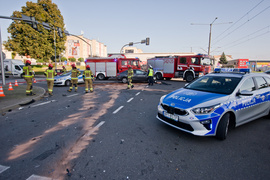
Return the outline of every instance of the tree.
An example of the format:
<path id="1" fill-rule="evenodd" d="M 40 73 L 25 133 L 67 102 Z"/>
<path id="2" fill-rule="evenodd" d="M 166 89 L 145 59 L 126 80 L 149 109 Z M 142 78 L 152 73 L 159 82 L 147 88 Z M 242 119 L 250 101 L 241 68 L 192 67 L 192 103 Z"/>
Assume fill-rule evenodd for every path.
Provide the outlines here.
<path id="1" fill-rule="evenodd" d="M 55 32 L 56 50 L 56 54 L 62 53 L 65 49 L 65 45 L 66 37 L 64 33 L 62 38 L 60 38 L 57 32 L 57 27 L 61 28 L 64 32 L 64 24 L 63 17 L 61 13 L 56 4 L 52 3 L 52 0 L 38 0 L 37 3 L 30 2 L 26 2 L 26 6 L 22 6 L 21 12 L 17 11 L 14 11 L 12 17 L 16 17 L 21 18 L 22 14 L 30 17 L 30 16 L 34 17 L 39 22 L 37 25 L 37 30 L 32 27 L 29 23 L 19 20 L 15 20 L 8 28 L 8 32 L 12 34 L 10 38 L 9 36 L 7 41 L 3 43 L 7 50 L 15 52 L 22 56 L 29 56 L 32 58 L 39 60 L 44 60 L 46 63 L 55 54 L 54 47 L 54 34 Z M 42 22 L 47 23 L 50 27 L 49 31 L 43 27 Z"/>
<path id="2" fill-rule="evenodd" d="M 226 56 L 224 52 L 223 52 L 219 60 L 221 61 L 219 61 L 221 65 L 222 64 L 227 64 L 228 62 L 226 58 Z"/>

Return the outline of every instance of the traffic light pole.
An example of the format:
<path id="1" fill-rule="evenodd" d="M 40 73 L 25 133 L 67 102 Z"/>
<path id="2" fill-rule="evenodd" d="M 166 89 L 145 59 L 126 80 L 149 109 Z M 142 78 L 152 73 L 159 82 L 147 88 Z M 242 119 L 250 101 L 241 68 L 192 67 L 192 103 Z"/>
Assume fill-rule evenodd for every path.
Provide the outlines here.
<path id="1" fill-rule="evenodd" d="M 2 46 L 1 31 L 1 25 L 0 27 L 0 54 L 1 64 L 1 68 L 2 82 L 3 85 L 6 85 L 5 76 L 4 65 L 4 61 L 2 53 Z"/>

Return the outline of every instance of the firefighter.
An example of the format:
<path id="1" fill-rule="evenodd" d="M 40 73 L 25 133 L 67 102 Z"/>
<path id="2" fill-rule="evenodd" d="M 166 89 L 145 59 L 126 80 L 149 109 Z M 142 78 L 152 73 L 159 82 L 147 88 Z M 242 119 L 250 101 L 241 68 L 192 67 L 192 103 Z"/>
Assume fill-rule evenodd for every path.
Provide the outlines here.
<path id="1" fill-rule="evenodd" d="M 148 70 L 147 76 L 148 74 L 148 85 L 151 86 L 149 85 L 153 86 L 154 81 L 153 78 L 154 71 L 153 73 L 153 68 L 150 64 Z"/>
<path id="2" fill-rule="evenodd" d="M 29 60 L 27 60 L 24 67 L 23 68 L 23 74 L 24 78 L 26 81 L 27 82 L 26 95 L 29 96 L 35 95 L 32 91 L 33 87 L 34 71 L 32 69 L 31 65 L 31 61 Z"/>
<path id="3" fill-rule="evenodd" d="M 71 85 L 68 91 L 69 92 L 71 92 L 73 88 L 74 85 L 75 89 L 75 92 L 77 92 L 78 86 L 77 87 L 78 80 L 78 76 L 82 73 L 77 69 L 75 64 L 72 64 L 71 77 Z"/>
<path id="4" fill-rule="evenodd" d="M 128 81 L 128 85 L 127 89 L 133 88 L 134 86 L 132 83 L 132 78 L 134 73 L 132 68 L 131 65 L 128 65 L 128 75 L 127 73 Z"/>
<path id="5" fill-rule="evenodd" d="M 92 94 L 93 90 L 93 76 L 94 78 L 92 71 L 90 69 L 90 65 L 88 65 L 87 64 L 86 69 L 83 73 L 83 79 L 85 82 L 85 93 L 88 93 L 89 89 L 87 88 L 90 87 L 90 91 Z"/>
<path id="6" fill-rule="evenodd" d="M 66 73 L 67 70 L 66 70 L 65 66 L 62 66 L 62 69 L 63 73 Z"/>
<path id="7" fill-rule="evenodd" d="M 48 93 L 50 97 L 51 96 L 53 95 L 52 91 L 53 93 L 54 80 L 54 76 L 58 75 L 57 74 L 53 68 L 53 65 L 51 64 L 49 64 L 48 68 L 44 73 L 46 77 L 48 89 Z"/>

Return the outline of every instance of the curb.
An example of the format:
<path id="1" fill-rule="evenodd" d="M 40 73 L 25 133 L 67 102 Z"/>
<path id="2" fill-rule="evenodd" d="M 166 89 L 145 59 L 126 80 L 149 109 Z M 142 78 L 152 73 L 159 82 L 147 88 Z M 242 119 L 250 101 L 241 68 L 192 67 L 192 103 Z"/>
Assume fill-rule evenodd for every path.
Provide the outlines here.
<path id="1" fill-rule="evenodd" d="M 13 105 L 5 107 L 0 110 L 2 114 L 3 113 L 4 113 L 8 111 L 13 110 L 24 105 L 25 104 L 27 104 L 33 101 L 39 100 L 39 99 L 43 98 L 46 92 L 46 90 L 44 88 L 36 86 L 36 88 L 38 88 L 42 90 L 43 92 L 39 95 L 30 99 L 30 97 L 28 100 L 22 101 Z"/>

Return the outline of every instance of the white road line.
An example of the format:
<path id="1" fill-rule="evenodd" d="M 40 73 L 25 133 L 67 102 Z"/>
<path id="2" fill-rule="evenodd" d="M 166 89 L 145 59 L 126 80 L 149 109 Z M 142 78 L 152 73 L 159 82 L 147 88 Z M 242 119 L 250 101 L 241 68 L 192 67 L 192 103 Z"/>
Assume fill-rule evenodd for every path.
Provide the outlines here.
<path id="1" fill-rule="evenodd" d="M 31 107 L 35 107 L 47 104 L 53 102 L 57 101 L 56 100 L 53 100 L 49 101 L 42 103 L 31 106 Z"/>
<path id="2" fill-rule="evenodd" d="M 85 136 L 89 136 L 93 133 L 105 123 L 105 121 L 101 121 L 101 122 L 89 131 L 87 131 L 89 132 L 84 135 Z"/>
<path id="3" fill-rule="evenodd" d="M 137 96 L 141 93 L 139 92 L 135 95 Z"/>
<path id="4" fill-rule="evenodd" d="M 11 167 L 5 166 L 0 165 L 0 173 L 1 173 L 10 168 Z"/>
<path id="5" fill-rule="evenodd" d="M 34 174 L 32 175 L 28 178 L 25 180 L 54 180 L 51 178 L 46 177 L 35 175 Z"/>
<path id="6" fill-rule="evenodd" d="M 135 98 L 131 98 L 126 102 L 129 102 L 133 100 Z"/>
<path id="7" fill-rule="evenodd" d="M 115 114 L 123 108 L 125 106 L 121 106 L 112 113 Z"/>
<path id="8" fill-rule="evenodd" d="M 68 97 L 72 97 L 77 95 L 79 94 L 74 94 L 67 96 Z"/>

